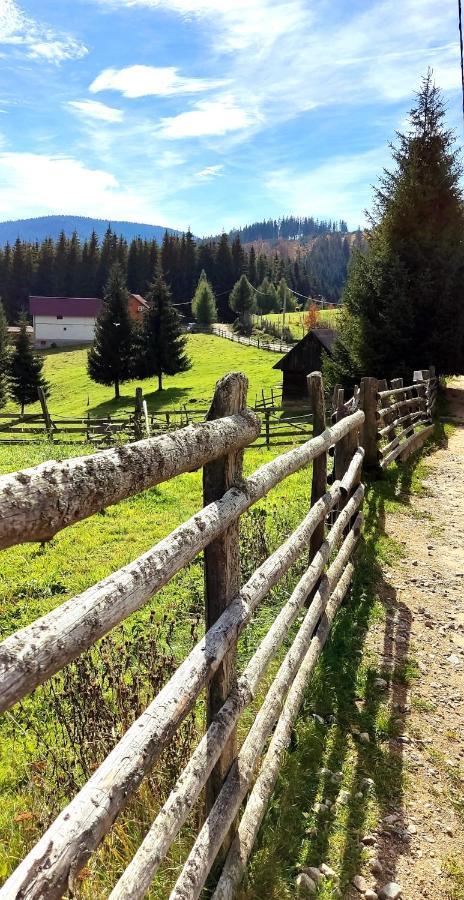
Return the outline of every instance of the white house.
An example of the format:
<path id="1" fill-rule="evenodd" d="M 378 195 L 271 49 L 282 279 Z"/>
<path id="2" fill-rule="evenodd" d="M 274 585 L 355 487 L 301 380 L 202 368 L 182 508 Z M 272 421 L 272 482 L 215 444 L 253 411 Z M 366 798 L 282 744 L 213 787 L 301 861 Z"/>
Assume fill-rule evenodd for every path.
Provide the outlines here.
<path id="1" fill-rule="evenodd" d="M 33 319 L 34 341 L 36 347 L 62 346 L 69 344 L 92 344 L 94 337 L 96 320 L 101 310 L 103 301 L 98 298 L 85 298 L 51 297 L 29 296 L 29 308 Z"/>

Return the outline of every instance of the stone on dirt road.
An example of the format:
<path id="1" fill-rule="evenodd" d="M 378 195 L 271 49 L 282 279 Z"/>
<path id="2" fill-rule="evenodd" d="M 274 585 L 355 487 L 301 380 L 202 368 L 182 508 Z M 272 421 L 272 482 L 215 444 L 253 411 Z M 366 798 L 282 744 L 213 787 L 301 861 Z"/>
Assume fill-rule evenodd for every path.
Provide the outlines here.
<path id="1" fill-rule="evenodd" d="M 402 893 L 402 889 L 400 885 L 394 882 L 390 882 L 381 889 L 379 896 L 380 900 L 397 900 L 401 897 Z"/>

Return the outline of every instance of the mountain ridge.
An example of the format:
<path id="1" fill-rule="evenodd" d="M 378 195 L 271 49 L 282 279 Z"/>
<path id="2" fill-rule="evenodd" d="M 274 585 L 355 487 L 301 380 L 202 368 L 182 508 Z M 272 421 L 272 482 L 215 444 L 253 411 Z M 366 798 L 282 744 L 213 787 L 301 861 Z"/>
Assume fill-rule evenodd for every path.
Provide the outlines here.
<path id="1" fill-rule="evenodd" d="M 48 215 L 0 222 L 0 245 L 13 244 L 19 236 L 22 241 L 33 242 L 42 242 L 45 238 L 52 237 L 55 241 L 63 230 L 68 238 L 76 231 L 81 242 L 88 239 L 94 229 L 100 239 L 102 239 L 109 225 L 119 238 L 120 234 L 129 242 L 133 239 L 139 237 L 143 239 L 156 239 L 160 244 L 166 231 L 173 235 L 181 235 L 182 231 L 165 226 L 119 220 L 100 219 L 91 217 L 68 215 Z"/>

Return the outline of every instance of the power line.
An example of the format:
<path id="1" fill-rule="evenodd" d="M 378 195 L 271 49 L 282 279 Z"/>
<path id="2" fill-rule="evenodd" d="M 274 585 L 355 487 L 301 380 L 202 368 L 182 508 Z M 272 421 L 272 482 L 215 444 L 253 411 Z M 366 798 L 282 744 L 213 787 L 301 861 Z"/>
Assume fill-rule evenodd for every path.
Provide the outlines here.
<path id="1" fill-rule="evenodd" d="M 464 57 L 463 40 L 462 17 L 462 7 L 461 0 L 458 0 L 459 31 L 460 41 L 460 53 L 461 75 L 462 97 L 462 101 L 463 119 L 464 121 Z"/>

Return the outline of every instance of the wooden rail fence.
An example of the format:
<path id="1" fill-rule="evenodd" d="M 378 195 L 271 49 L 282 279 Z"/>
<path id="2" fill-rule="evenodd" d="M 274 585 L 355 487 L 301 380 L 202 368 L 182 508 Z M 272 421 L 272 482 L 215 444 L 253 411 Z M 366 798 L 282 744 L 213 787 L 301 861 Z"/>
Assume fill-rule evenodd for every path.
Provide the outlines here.
<path id="1" fill-rule="evenodd" d="M 314 419 L 314 436 L 243 478 L 243 452 L 259 435 L 260 423 L 256 413 L 246 409 L 247 378 L 239 373 L 232 373 L 218 383 L 206 422 L 81 458 L 45 464 L 0 478 L 1 503 L 0 548 L 49 538 L 62 529 L 136 493 L 202 466 L 204 507 L 139 558 L 5 640 L 0 646 L 0 711 L 9 709 L 147 602 L 200 551 L 204 551 L 206 633 L 154 699 L 0 889 L 1 900 L 57 898 L 73 888 L 74 880 L 187 716 L 205 688 L 207 692 L 207 729 L 131 862 L 110 895 L 111 899 L 144 897 L 155 874 L 205 787 L 207 800 L 206 817 L 170 896 L 172 900 L 197 899 L 222 846 L 227 851 L 213 900 L 231 898 L 242 878 L 306 689 L 338 608 L 351 585 L 353 557 L 361 532 L 364 488 L 360 478 L 364 452 L 358 441 L 365 427 L 365 413 L 340 401 L 332 425 L 326 423 L 322 375 L 314 373 L 308 378 Z M 239 516 L 283 480 L 312 462 L 312 481 L 308 478 L 308 510 L 292 534 L 241 585 L 239 538 Z M 310 562 L 243 672 L 237 672 L 236 642 L 264 598 L 299 558 L 306 558 L 310 547 Z M 236 725 L 242 713 L 256 697 L 258 685 L 300 615 L 304 618 L 241 747 L 237 748 Z M 327 483 L 328 453 L 333 448 L 335 476 Z M 250 791 L 238 826 L 236 816 Z"/>

